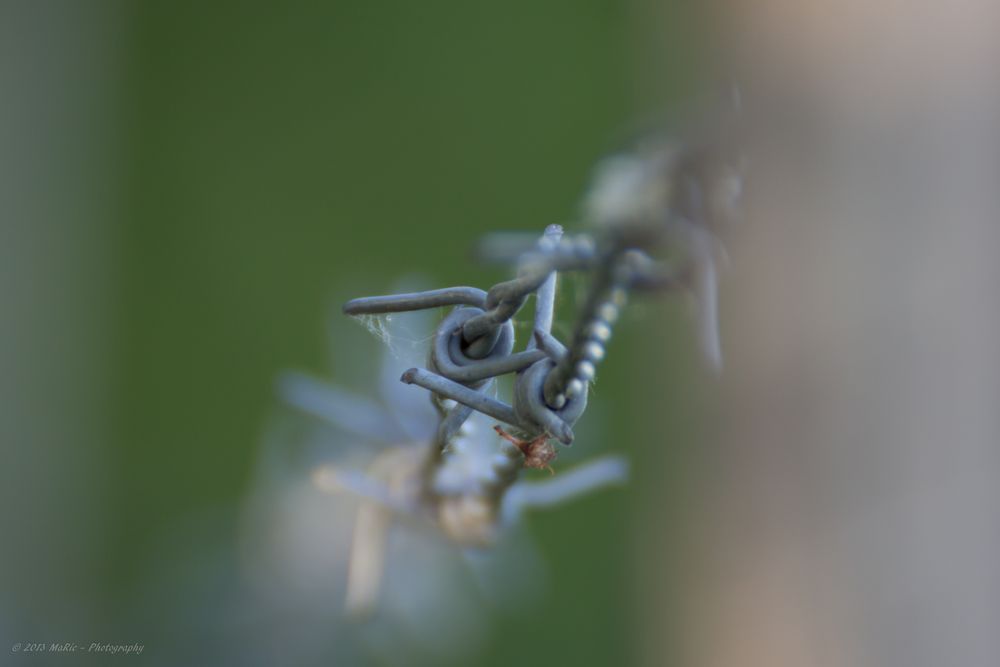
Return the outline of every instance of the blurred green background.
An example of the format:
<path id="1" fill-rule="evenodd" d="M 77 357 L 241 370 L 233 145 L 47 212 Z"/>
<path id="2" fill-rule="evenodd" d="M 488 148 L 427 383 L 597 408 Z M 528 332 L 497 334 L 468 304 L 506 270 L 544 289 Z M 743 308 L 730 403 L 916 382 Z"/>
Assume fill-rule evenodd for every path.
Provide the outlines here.
<path id="1" fill-rule="evenodd" d="M 477 238 L 493 230 L 541 231 L 547 223 L 572 223 L 591 168 L 651 106 L 677 95 L 691 74 L 684 6 L 655 5 L 670 47 L 650 46 L 650 3 L 591 0 L 520 2 L 333 2 L 321 3 L 143 2 L 100 5 L 100 12 L 52 2 L 51 14 L 28 8 L 39 25 L 84 30 L 110 55 L 99 63 L 107 78 L 111 126 L 99 145 L 81 149 L 112 164 L 111 217 L 103 219 L 110 297 L 107 315 L 108 437 L 99 442 L 102 526 L 94 558 L 98 573 L 89 599 L 78 603 L 106 635 L 123 626 L 145 584 L 167 529 L 215 508 L 235 506 L 246 493 L 261 433 L 275 406 L 274 379 L 285 368 L 305 368 L 327 376 L 328 323 L 342 296 L 382 293 L 400 276 L 422 274 L 431 285 L 471 284 L 486 287 L 506 274 L 477 264 L 468 252 Z M 480 664 L 626 664 L 635 660 L 640 609 L 634 601 L 648 587 L 665 585 L 634 578 L 637 549 L 677 526 L 676 509 L 643 507 L 643 489 L 679 483 L 697 398 L 679 380 L 692 376 L 694 347 L 681 308 L 645 305 L 618 330 L 592 400 L 598 418 L 588 448 L 624 452 L 636 462 L 634 484 L 529 519 L 553 577 L 548 596 L 539 608 L 501 615 Z M 658 48 L 673 55 L 653 65 L 643 59 Z"/>

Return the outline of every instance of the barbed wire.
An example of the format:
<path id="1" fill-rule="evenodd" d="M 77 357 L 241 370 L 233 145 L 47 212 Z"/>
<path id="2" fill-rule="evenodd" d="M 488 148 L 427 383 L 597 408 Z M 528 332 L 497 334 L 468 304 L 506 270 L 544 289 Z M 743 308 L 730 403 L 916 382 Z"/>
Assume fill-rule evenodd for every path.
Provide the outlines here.
<path id="1" fill-rule="evenodd" d="M 426 368 L 410 368 L 400 380 L 429 390 L 442 415 L 436 445 L 442 452 L 474 411 L 507 424 L 528 442 L 552 438 L 567 446 L 574 441 L 573 427 L 586 409 L 589 384 L 593 382 L 615 325 L 632 292 L 681 289 L 696 293 L 701 309 L 703 347 L 712 366 L 721 363 L 716 327 L 715 304 L 717 243 L 711 229 L 719 210 L 732 210 L 731 202 L 718 199 L 738 196 L 738 170 L 712 160 L 718 156 L 703 149 L 656 143 L 643 145 L 630 155 L 615 157 L 602 165 L 587 204 L 591 231 L 567 236 L 560 225 L 550 225 L 541 237 L 527 245 L 523 237 L 495 236 L 483 243 L 484 258 L 516 265 L 516 278 L 493 285 L 488 291 L 462 286 L 415 293 L 357 298 L 342 308 L 347 315 L 372 315 L 453 306 L 435 330 Z M 590 277 L 588 292 L 566 344 L 552 334 L 557 274 L 578 272 Z M 532 294 L 536 298 L 531 337 L 522 351 L 514 352 L 514 319 Z M 495 378 L 515 373 L 510 403 L 488 394 Z M 655 259 L 657 252 L 673 259 Z"/>
<path id="2" fill-rule="evenodd" d="M 436 429 L 413 442 L 395 440 L 364 470 L 331 465 L 318 469 L 313 479 L 323 490 L 355 496 L 363 511 L 382 518 L 355 535 L 348 578 L 347 609 L 360 616 L 374 609 L 391 517 L 403 517 L 437 530 L 459 547 L 492 545 L 498 533 L 531 507 L 548 507 L 606 486 L 625 482 L 628 466 L 622 457 L 608 456 L 584 463 L 545 480 L 520 480 L 523 468 L 550 468 L 558 452 L 551 439 L 566 447 L 574 441 L 574 427 L 587 408 L 589 392 L 621 314 L 636 293 L 693 293 L 699 306 L 699 337 L 706 358 L 714 369 L 721 364 L 716 315 L 716 259 L 722 252 L 714 231 L 731 220 L 741 188 L 741 165 L 705 143 L 680 143 L 655 139 L 601 162 L 585 202 L 582 231 L 567 234 L 560 225 L 549 225 L 542 235 L 492 234 L 479 244 L 481 259 L 515 268 L 515 276 L 486 289 L 465 286 L 351 299 L 342 307 L 345 314 L 362 318 L 451 307 L 430 334 L 427 362 L 403 371 L 401 381 L 427 390 L 436 413 Z M 318 391 L 314 383 L 292 376 L 284 385 L 285 400 L 349 432 L 383 444 L 397 436 L 385 424 L 404 402 L 396 396 L 382 412 L 345 392 Z M 559 274 L 575 273 L 586 279 L 586 292 L 565 342 L 552 332 Z M 529 324 L 531 333 L 521 350 L 515 349 L 515 324 Z M 508 401 L 499 396 L 497 379 L 513 374 Z M 535 300 L 531 318 L 522 318 L 521 311 L 532 296 Z M 496 419 L 495 434 L 481 422 Z"/>

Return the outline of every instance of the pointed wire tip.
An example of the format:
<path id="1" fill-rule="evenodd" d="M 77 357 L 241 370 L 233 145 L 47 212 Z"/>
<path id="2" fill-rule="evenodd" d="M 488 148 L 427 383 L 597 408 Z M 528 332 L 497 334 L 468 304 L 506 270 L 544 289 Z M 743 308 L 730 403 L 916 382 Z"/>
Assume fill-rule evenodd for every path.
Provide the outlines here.
<path id="1" fill-rule="evenodd" d="M 567 447 L 572 445 L 575 436 L 571 427 L 563 422 L 562 426 L 557 429 L 557 433 L 552 434 L 560 443 Z"/>
<path id="2" fill-rule="evenodd" d="M 598 459 L 595 463 L 603 467 L 607 480 L 611 483 L 622 484 L 626 483 L 629 479 L 631 471 L 631 466 L 629 460 L 623 457 L 617 456 L 609 456 L 602 459 Z"/>

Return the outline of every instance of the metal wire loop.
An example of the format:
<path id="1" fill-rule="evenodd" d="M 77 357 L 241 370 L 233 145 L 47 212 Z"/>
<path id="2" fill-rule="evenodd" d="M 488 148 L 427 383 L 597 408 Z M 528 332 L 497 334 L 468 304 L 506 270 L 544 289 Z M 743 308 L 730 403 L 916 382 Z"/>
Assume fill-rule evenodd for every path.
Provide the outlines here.
<path id="1" fill-rule="evenodd" d="M 530 352 L 512 354 L 514 343 L 514 328 L 512 322 L 508 321 L 499 326 L 499 335 L 492 349 L 485 357 L 475 358 L 467 353 L 460 334 L 464 323 L 484 312 L 480 307 L 461 307 L 455 309 L 444 318 L 437 328 L 431 350 L 431 365 L 433 370 L 450 380 L 478 388 L 485 379 L 517 371 L 544 357 L 544 353 Z"/>
<path id="2" fill-rule="evenodd" d="M 565 445 L 570 445 L 574 438 L 572 427 L 584 412 L 587 404 L 587 388 L 570 398 L 558 409 L 553 409 L 544 399 L 544 382 L 555 367 L 555 362 L 549 358 L 537 362 L 518 375 L 514 385 L 513 398 L 513 407 L 519 426 L 528 433 L 536 433 L 547 432 Z"/>

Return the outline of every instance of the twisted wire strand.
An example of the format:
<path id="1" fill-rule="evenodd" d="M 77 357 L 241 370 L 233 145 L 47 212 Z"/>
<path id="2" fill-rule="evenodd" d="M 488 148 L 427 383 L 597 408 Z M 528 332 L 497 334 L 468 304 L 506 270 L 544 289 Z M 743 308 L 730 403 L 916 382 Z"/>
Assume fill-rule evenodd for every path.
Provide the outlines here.
<path id="1" fill-rule="evenodd" d="M 567 400 L 582 393 L 588 383 L 594 379 L 597 365 L 605 356 L 605 347 L 611 336 L 612 327 L 627 300 L 628 272 L 624 270 L 615 253 L 600 265 L 593 280 L 586 303 L 574 331 L 573 339 L 569 347 L 546 377 L 543 390 L 546 403 L 555 408 L 562 408 Z"/>

